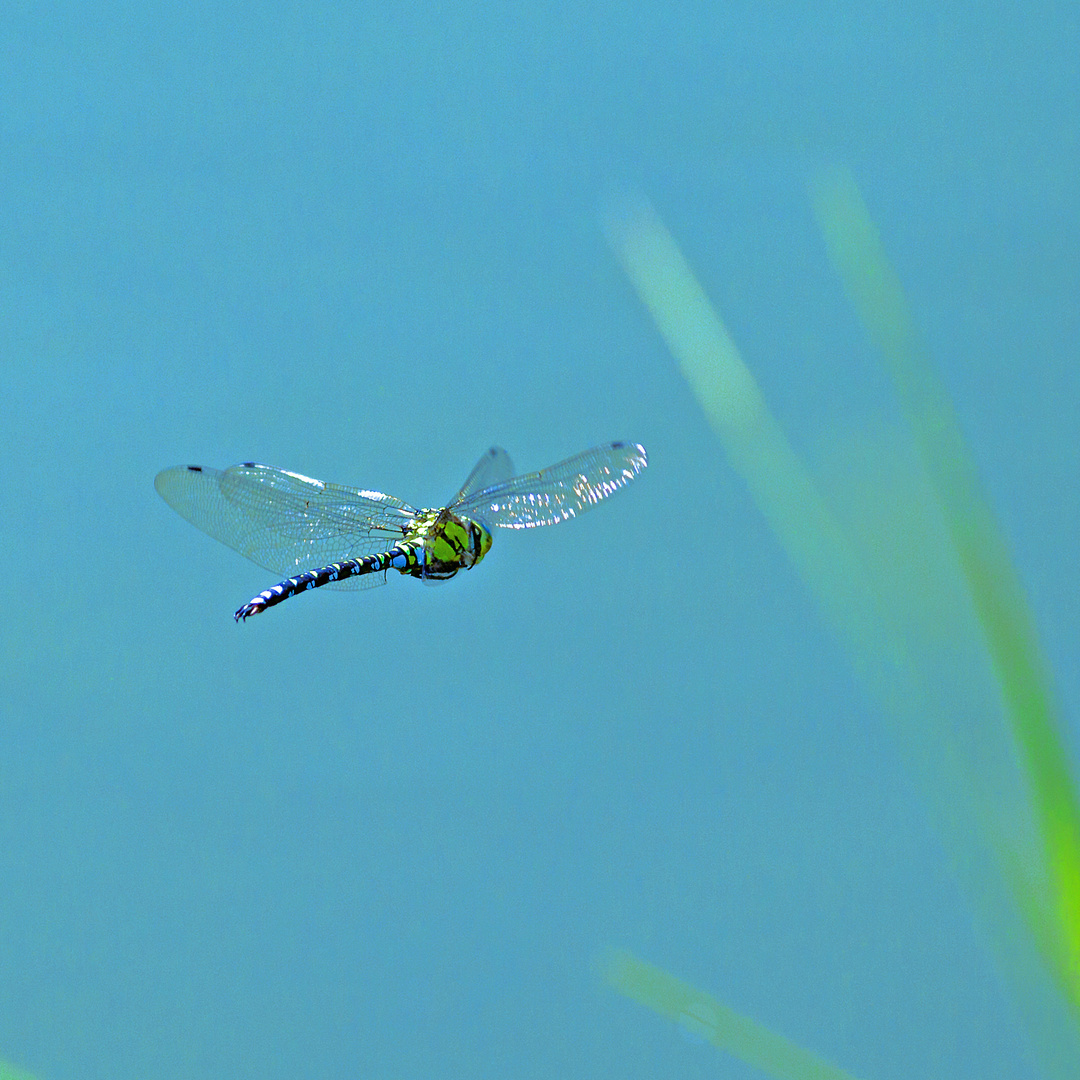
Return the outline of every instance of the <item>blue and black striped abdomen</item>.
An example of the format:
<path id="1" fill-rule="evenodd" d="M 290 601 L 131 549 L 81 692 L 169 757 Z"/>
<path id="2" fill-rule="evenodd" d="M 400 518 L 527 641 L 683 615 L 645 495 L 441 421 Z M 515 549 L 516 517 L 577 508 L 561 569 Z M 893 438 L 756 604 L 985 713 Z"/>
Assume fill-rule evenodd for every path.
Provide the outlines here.
<path id="1" fill-rule="evenodd" d="M 298 593 L 360 575 L 382 573 L 394 568 L 404 574 L 418 574 L 423 564 L 423 549 L 417 545 L 410 544 L 396 546 L 388 551 L 311 570 L 282 582 L 263 592 L 236 611 L 234 618 L 239 621 L 256 614 Z"/>

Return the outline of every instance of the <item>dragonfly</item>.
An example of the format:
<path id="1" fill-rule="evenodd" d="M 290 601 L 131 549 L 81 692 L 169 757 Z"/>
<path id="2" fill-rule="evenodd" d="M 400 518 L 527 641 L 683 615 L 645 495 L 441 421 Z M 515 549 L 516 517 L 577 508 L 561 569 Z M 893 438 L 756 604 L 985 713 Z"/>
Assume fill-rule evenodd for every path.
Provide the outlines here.
<path id="1" fill-rule="evenodd" d="M 343 588 L 362 588 L 384 584 L 391 569 L 433 584 L 479 564 L 493 545 L 492 527 L 522 529 L 559 523 L 583 513 L 630 483 L 648 464 L 646 450 L 636 443 L 615 442 L 589 449 L 546 469 L 515 476 L 507 451 L 492 446 L 478 462 L 455 497 L 444 507 L 422 510 L 383 493 L 322 482 L 299 473 L 249 461 L 222 470 L 192 465 L 168 468 L 155 477 L 155 488 L 168 505 L 194 526 L 264 568 L 287 577 L 240 607 L 233 616 L 239 622 L 302 592 L 327 585 Z"/>

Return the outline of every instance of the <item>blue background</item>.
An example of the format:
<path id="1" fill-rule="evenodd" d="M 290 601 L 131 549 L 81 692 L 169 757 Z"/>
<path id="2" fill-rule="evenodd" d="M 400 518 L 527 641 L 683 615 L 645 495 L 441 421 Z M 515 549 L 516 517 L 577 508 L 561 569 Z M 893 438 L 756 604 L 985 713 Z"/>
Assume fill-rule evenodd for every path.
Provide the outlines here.
<path id="1" fill-rule="evenodd" d="M 759 1076 L 602 986 L 591 965 L 605 947 L 627 947 L 867 1079 L 1039 1077 L 1030 1046 L 887 729 L 719 445 L 603 238 L 604 202 L 629 187 L 647 194 L 687 254 L 796 445 L 810 444 L 840 418 L 891 407 L 887 383 L 826 258 L 806 187 L 816 167 L 839 161 L 854 170 L 951 394 L 1029 592 L 1077 746 L 1080 501 L 1076 5 L 659 3 L 502 5 L 29 3 L 9 0 L 0 16 L 0 537 L 5 577 L 0 617 L 0 1056 L 49 1079 Z M 161 467 L 257 460 L 431 505 L 445 501 L 492 442 L 529 470 L 620 437 L 646 444 L 651 468 L 611 504 L 562 528 L 500 535 L 483 568 L 436 589 L 399 579 L 366 594 L 314 593 L 238 627 L 231 611 L 274 580 L 177 518 L 152 489 Z"/>

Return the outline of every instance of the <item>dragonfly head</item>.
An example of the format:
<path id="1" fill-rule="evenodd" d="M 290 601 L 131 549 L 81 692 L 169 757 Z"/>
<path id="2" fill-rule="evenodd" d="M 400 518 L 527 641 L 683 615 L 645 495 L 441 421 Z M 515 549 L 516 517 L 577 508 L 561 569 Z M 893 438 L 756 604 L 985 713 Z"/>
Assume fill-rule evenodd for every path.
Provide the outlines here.
<path id="1" fill-rule="evenodd" d="M 460 568 L 467 569 L 480 562 L 491 548 L 493 540 L 492 533 L 480 522 L 451 515 L 439 539 L 451 548 Z"/>

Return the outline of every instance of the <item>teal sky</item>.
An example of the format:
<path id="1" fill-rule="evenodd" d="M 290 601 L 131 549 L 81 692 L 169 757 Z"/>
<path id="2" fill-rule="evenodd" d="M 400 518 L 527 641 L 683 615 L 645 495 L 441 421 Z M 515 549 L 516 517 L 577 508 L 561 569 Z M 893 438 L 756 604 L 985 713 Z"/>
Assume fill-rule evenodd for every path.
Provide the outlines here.
<path id="1" fill-rule="evenodd" d="M 604 988 L 591 966 L 602 949 L 626 948 L 868 1080 L 1044 1077 L 877 703 L 864 690 L 723 451 L 604 239 L 604 208 L 629 189 L 650 198 L 718 307 L 792 443 L 811 458 L 839 432 L 897 418 L 890 386 L 829 264 L 807 190 L 816 168 L 841 162 L 855 175 L 945 382 L 1028 591 L 1076 750 L 1080 740 L 1078 259 L 1076 14 L 1069 5 L 815 4 L 410 5 L 10 4 L 0 14 L 0 427 L 7 453 L 0 532 L 7 570 L 0 629 L 0 1057 L 44 1080 L 96 1080 L 759 1076 Z M 192 529 L 156 496 L 152 477 L 165 466 L 259 461 L 433 506 L 449 498 L 488 445 L 504 445 L 522 471 L 616 438 L 644 443 L 651 466 L 631 488 L 583 519 L 527 534 L 500 534 L 481 568 L 434 589 L 404 579 L 358 595 L 319 590 L 237 627 L 231 612 L 276 579 Z"/>

